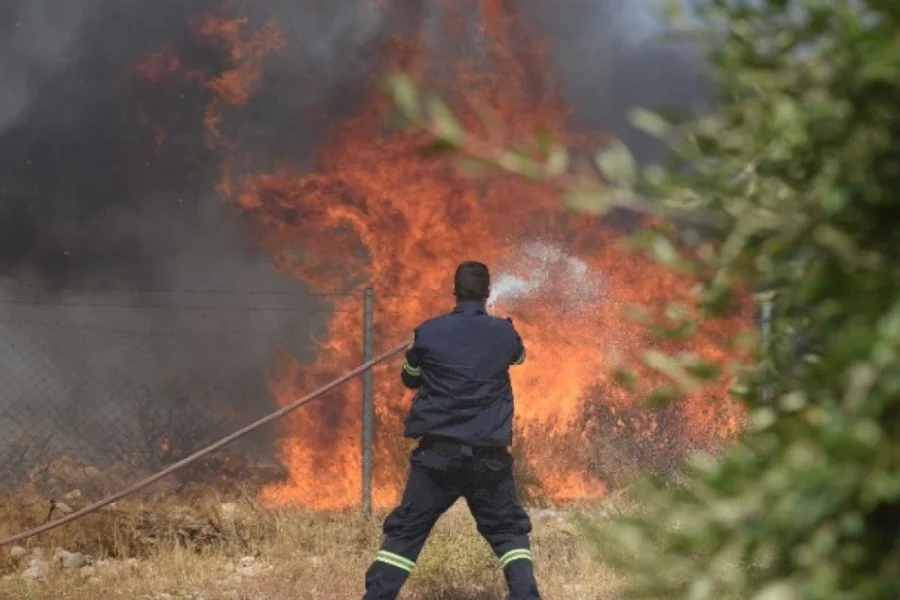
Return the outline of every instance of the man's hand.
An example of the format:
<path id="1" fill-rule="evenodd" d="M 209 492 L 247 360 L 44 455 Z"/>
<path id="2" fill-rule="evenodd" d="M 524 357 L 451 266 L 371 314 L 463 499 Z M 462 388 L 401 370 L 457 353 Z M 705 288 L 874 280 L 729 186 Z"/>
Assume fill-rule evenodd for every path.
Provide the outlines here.
<path id="1" fill-rule="evenodd" d="M 514 355 L 510 363 L 511 366 L 519 365 L 523 364 L 526 358 L 526 350 L 523 342 L 519 334 L 516 330 L 512 323 L 512 318 L 507 317 L 515 337 L 516 346 Z"/>
<path id="2" fill-rule="evenodd" d="M 421 384 L 422 371 L 421 367 L 422 359 L 422 353 L 420 348 L 416 347 L 416 332 L 414 331 L 406 351 L 404 361 L 401 372 L 401 379 L 405 387 L 412 389 L 418 389 Z"/>

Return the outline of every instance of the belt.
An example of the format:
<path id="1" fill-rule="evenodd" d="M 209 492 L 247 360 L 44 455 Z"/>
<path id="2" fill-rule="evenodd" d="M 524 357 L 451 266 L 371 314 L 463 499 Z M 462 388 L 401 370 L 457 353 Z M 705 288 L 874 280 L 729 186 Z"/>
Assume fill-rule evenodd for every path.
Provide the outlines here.
<path id="1" fill-rule="evenodd" d="M 453 440 L 438 438 L 423 438 L 418 445 L 422 448 L 426 448 L 451 453 L 458 453 L 462 456 L 468 458 L 478 456 L 495 456 L 506 453 L 506 448 L 503 446 L 474 446 Z"/>

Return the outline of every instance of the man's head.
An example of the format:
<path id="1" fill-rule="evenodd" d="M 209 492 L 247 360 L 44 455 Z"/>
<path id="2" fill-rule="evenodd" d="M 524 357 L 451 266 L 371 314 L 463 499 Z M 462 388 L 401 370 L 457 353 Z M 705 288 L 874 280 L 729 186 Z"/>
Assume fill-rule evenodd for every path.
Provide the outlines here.
<path id="1" fill-rule="evenodd" d="M 482 263 L 473 261 L 462 262 L 457 268 L 454 277 L 454 294 L 458 302 L 472 301 L 485 302 L 490 295 L 490 275 L 487 266 Z"/>

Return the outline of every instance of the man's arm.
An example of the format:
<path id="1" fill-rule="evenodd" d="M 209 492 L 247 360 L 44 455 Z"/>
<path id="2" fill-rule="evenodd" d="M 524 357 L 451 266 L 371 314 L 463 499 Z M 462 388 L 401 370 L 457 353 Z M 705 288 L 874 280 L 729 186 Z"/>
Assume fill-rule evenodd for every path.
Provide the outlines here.
<path id="1" fill-rule="evenodd" d="M 421 384 L 423 349 L 418 345 L 417 332 L 414 331 L 411 343 L 406 351 L 401 373 L 401 379 L 405 387 L 412 389 L 418 389 Z"/>
<path id="2" fill-rule="evenodd" d="M 512 323 L 512 319 L 508 318 L 514 338 L 514 350 L 510 365 L 520 365 L 524 363 L 526 356 L 526 351 L 521 336 L 520 336 Z"/>

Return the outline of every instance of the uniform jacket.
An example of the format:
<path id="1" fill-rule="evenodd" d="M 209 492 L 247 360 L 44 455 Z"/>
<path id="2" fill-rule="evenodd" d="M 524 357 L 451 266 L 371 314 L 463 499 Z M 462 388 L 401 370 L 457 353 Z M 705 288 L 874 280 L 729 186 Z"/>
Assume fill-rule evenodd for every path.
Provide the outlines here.
<path id="1" fill-rule="evenodd" d="M 525 347 L 511 320 L 488 315 L 482 302 L 461 302 L 450 313 L 428 320 L 415 329 L 411 346 L 407 350 L 401 376 L 404 386 L 418 390 L 405 424 L 404 435 L 409 438 L 442 438 L 477 447 L 510 445 L 512 438 L 514 396 L 509 375 L 509 368 L 525 361 Z"/>

